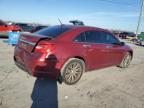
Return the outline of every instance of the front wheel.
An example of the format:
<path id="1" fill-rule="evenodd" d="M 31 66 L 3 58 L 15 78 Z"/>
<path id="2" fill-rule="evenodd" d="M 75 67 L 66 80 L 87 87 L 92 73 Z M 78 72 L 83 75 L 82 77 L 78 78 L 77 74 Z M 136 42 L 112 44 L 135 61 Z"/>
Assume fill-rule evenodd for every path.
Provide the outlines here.
<path id="1" fill-rule="evenodd" d="M 77 83 L 80 79 L 82 75 L 85 70 L 85 64 L 83 60 L 75 58 L 72 58 L 70 59 L 66 62 L 61 70 L 61 76 L 62 80 L 65 84 L 70 85 Z"/>
<path id="2" fill-rule="evenodd" d="M 124 57 L 120 65 L 118 66 L 122 68 L 127 68 L 129 66 L 132 59 L 132 55 L 128 52 L 127 52 Z"/>

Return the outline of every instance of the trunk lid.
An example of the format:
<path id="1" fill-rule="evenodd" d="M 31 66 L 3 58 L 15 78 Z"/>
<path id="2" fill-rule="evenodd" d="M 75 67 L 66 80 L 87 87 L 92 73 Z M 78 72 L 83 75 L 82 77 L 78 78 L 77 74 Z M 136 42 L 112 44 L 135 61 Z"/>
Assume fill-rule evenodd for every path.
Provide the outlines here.
<path id="1" fill-rule="evenodd" d="M 32 52 L 34 48 L 40 40 L 47 39 L 49 39 L 50 41 L 51 38 L 47 36 L 40 35 L 29 33 L 22 33 L 20 36 L 19 42 L 18 43 L 18 47 L 22 49 L 23 49 L 28 52 Z"/>

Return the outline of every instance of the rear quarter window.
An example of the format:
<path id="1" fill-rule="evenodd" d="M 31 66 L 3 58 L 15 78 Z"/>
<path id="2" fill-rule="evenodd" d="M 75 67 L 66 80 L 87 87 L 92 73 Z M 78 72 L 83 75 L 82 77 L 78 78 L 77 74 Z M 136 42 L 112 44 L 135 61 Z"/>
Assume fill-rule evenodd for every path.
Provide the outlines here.
<path id="1" fill-rule="evenodd" d="M 52 27 L 45 28 L 34 33 L 37 34 L 47 36 L 54 38 L 64 33 L 65 32 L 70 30 L 70 27 L 60 26 L 50 26 Z"/>

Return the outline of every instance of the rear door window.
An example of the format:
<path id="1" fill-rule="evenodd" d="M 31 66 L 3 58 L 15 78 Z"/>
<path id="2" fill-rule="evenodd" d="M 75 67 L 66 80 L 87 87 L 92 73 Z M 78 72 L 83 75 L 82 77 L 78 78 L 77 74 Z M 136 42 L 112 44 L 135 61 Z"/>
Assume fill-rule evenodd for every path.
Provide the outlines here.
<path id="1" fill-rule="evenodd" d="M 91 43 L 104 43 L 103 38 L 103 36 L 102 36 L 100 31 L 87 31 L 86 34 L 86 42 Z"/>
<path id="2" fill-rule="evenodd" d="M 91 31 L 87 31 L 82 33 L 78 36 L 76 37 L 74 41 L 79 42 L 96 43 L 99 44 L 112 44 L 119 43 L 119 40 L 111 34 L 107 32 L 92 30 Z"/>

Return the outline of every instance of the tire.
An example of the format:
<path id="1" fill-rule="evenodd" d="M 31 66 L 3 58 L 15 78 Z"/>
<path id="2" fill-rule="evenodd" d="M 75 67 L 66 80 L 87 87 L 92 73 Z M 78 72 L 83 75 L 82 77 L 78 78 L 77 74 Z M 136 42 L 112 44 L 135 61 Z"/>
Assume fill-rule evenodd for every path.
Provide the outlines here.
<path id="1" fill-rule="evenodd" d="M 68 85 L 72 85 L 78 82 L 80 79 L 82 75 L 85 70 L 85 64 L 83 60 L 75 58 L 72 58 L 68 60 L 64 65 L 61 70 L 61 78 L 64 83 Z"/>
<path id="2" fill-rule="evenodd" d="M 124 57 L 120 65 L 118 66 L 122 68 L 127 68 L 130 64 L 132 59 L 132 55 L 128 52 L 127 52 Z"/>

